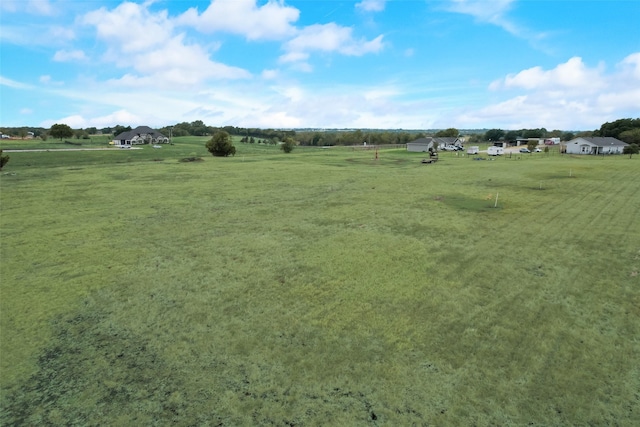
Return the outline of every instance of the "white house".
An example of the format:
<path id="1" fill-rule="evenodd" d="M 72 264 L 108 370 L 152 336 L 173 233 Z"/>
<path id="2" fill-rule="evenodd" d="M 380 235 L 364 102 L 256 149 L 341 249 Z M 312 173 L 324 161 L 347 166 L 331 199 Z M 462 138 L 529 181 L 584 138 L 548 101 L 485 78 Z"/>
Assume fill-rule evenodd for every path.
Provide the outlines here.
<path id="1" fill-rule="evenodd" d="M 629 144 L 612 137 L 577 137 L 565 143 L 566 153 L 571 154 L 622 154 L 624 147 Z"/>
<path id="2" fill-rule="evenodd" d="M 429 152 L 433 147 L 433 138 L 429 137 L 427 138 L 420 138 L 410 142 L 406 143 L 407 151 L 412 152 Z"/>
<path id="3" fill-rule="evenodd" d="M 448 145 L 452 145 L 458 147 L 462 147 L 465 141 L 466 140 L 462 137 L 434 137 L 433 139 L 434 143 L 438 146 L 438 149 L 443 149 Z"/>

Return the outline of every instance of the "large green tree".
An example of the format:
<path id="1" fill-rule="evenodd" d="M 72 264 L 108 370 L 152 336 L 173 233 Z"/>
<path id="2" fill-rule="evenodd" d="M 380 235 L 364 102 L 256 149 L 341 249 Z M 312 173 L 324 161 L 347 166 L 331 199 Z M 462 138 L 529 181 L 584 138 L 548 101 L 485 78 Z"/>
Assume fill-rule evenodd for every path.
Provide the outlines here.
<path id="1" fill-rule="evenodd" d="M 640 118 L 633 119 L 629 118 L 621 119 L 612 122 L 608 122 L 601 125 L 600 129 L 593 132 L 593 136 L 610 137 L 619 138 L 622 133 L 633 129 L 640 128 Z"/>
<path id="2" fill-rule="evenodd" d="M 522 136 L 525 138 L 543 138 L 546 136 L 547 130 L 545 128 L 541 128 L 537 129 L 525 129 Z"/>
<path id="3" fill-rule="evenodd" d="M 221 157 L 225 157 L 231 155 L 235 155 L 236 149 L 233 145 L 229 133 L 222 131 L 217 131 L 213 136 L 206 144 L 207 150 L 214 156 Z"/>
<path id="4" fill-rule="evenodd" d="M 49 133 L 52 137 L 60 139 L 64 138 L 68 138 L 72 137 L 74 133 L 72 129 L 68 125 L 64 124 L 54 124 L 50 129 Z"/>
<path id="5" fill-rule="evenodd" d="M 508 130 L 504 136 L 505 141 L 516 141 L 517 138 L 521 136 L 521 131 L 513 130 Z"/>
<path id="6" fill-rule="evenodd" d="M 447 129 L 438 131 L 435 135 L 437 137 L 458 137 L 459 133 L 458 129 L 454 128 L 449 128 Z"/>
<path id="7" fill-rule="evenodd" d="M 629 144 L 635 144 L 640 145 L 640 127 L 634 129 L 628 130 L 620 133 L 618 137 L 618 139 L 619 139 Z"/>
<path id="8" fill-rule="evenodd" d="M 485 134 L 485 140 L 490 141 L 499 141 L 505 134 L 505 132 L 501 129 L 489 129 Z"/>

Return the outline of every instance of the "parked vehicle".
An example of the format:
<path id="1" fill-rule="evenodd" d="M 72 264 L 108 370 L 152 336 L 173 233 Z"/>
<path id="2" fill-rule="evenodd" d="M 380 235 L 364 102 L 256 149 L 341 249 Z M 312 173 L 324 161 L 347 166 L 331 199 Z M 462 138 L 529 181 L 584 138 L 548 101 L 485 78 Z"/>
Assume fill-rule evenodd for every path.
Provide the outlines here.
<path id="1" fill-rule="evenodd" d="M 518 151 L 521 153 L 531 153 L 531 151 L 527 148 L 522 148 Z"/>
<path id="2" fill-rule="evenodd" d="M 467 149 L 467 154 L 469 154 L 474 155 L 479 153 L 479 146 L 472 146 Z"/>
<path id="3" fill-rule="evenodd" d="M 496 156 L 503 155 L 504 153 L 504 149 L 503 147 L 491 146 L 487 148 L 487 154 L 491 156 Z"/>
<path id="4" fill-rule="evenodd" d="M 457 150 L 456 146 L 452 145 L 446 145 L 444 148 L 445 151 L 457 151 Z"/>
<path id="5" fill-rule="evenodd" d="M 543 151 L 539 148 L 537 148 L 533 151 L 538 153 L 541 152 Z"/>

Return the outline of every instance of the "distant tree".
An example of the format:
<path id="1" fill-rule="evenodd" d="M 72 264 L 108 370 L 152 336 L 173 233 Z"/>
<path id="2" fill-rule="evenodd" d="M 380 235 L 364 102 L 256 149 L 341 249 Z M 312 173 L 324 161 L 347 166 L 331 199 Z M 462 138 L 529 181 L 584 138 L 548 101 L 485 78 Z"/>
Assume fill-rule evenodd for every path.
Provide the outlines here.
<path id="1" fill-rule="evenodd" d="M 636 144 L 630 144 L 626 146 L 625 146 L 623 150 L 623 154 L 629 154 L 629 158 L 631 158 L 633 154 L 639 154 L 640 152 L 640 146 Z"/>
<path id="2" fill-rule="evenodd" d="M 458 137 L 459 133 L 458 129 L 453 128 L 449 128 L 444 130 L 439 131 L 434 135 L 437 137 Z"/>
<path id="3" fill-rule="evenodd" d="M 538 140 L 528 140 L 527 144 L 527 148 L 532 152 L 537 148 L 538 144 Z"/>
<path id="4" fill-rule="evenodd" d="M 7 164 L 10 158 L 10 156 L 6 155 L 2 155 L 2 151 L 0 148 L 0 170 Z"/>
<path id="5" fill-rule="evenodd" d="M 633 119 L 629 118 L 621 119 L 612 122 L 608 122 L 601 125 L 600 129 L 593 132 L 593 136 L 610 137 L 619 138 L 620 134 L 626 131 L 638 128 L 640 128 L 640 118 Z"/>
<path id="6" fill-rule="evenodd" d="M 576 137 L 588 137 L 597 136 L 599 135 L 595 135 L 595 132 L 591 131 L 581 131 L 574 135 L 574 139 Z"/>
<path id="7" fill-rule="evenodd" d="M 482 138 L 482 135 L 478 134 L 471 134 L 470 136 L 469 134 L 467 141 L 470 143 L 477 143 L 481 142 Z"/>
<path id="8" fill-rule="evenodd" d="M 506 132 L 504 136 L 505 141 L 516 141 L 517 138 L 521 136 L 521 131 L 511 130 L 510 130 Z"/>
<path id="9" fill-rule="evenodd" d="M 545 128 L 541 128 L 539 129 L 529 129 L 525 130 L 522 136 L 525 138 L 543 138 L 545 137 L 547 132 Z"/>
<path id="10" fill-rule="evenodd" d="M 235 155 L 237 149 L 233 146 L 230 135 L 224 131 L 217 131 L 213 136 L 206 144 L 207 150 L 214 156 L 221 157 L 225 157 L 231 155 Z"/>
<path id="11" fill-rule="evenodd" d="M 116 136 L 124 132 L 127 132 L 132 130 L 131 126 L 126 126 L 116 125 L 112 130 L 114 135 Z"/>
<path id="12" fill-rule="evenodd" d="M 49 132 L 52 137 L 60 139 L 65 138 L 69 138 L 73 136 L 74 132 L 68 125 L 64 124 L 53 124 Z"/>
<path id="13" fill-rule="evenodd" d="M 89 127 L 85 129 L 85 132 L 90 135 L 94 135 L 97 134 L 97 128 L 95 127 Z"/>
<path id="14" fill-rule="evenodd" d="M 288 138 L 285 138 L 281 145 L 281 150 L 285 153 L 290 153 L 294 148 L 296 144 L 296 142 L 290 137 L 286 137 Z"/>
<path id="15" fill-rule="evenodd" d="M 485 140 L 490 141 L 499 141 L 505 134 L 504 130 L 498 129 L 490 129 L 492 130 L 488 130 L 485 134 Z"/>
<path id="16" fill-rule="evenodd" d="M 636 128 L 634 129 L 628 130 L 620 133 L 618 137 L 618 139 L 629 144 L 635 144 L 640 145 L 640 128 Z"/>
<path id="17" fill-rule="evenodd" d="M 573 139 L 574 139 L 575 136 L 574 133 L 570 132 L 564 132 L 561 136 L 561 140 L 564 141 L 569 141 Z"/>

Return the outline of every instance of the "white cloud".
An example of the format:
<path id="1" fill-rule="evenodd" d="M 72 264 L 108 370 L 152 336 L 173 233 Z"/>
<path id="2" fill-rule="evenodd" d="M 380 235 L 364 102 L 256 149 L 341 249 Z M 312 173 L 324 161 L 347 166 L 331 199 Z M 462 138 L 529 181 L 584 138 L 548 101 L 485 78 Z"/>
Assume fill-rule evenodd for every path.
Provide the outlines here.
<path id="1" fill-rule="evenodd" d="M 361 56 L 368 53 L 375 53 L 383 50 L 383 36 L 381 35 L 372 40 L 368 41 L 363 39 L 357 40 L 352 36 L 353 28 L 340 26 L 334 23 L 317 24 L 306 27 L 298 32 L 297 36 L 285 43 L 284 49 L 288 52 L 280 57 L 280 62 L 293 62 L 307 59 L 310 51 L 331 52 L 337 52 L 344 55 L 351 56 Z"/>
<path id="2" fill-rule="evenodd" d="M 249 40 L 277 40 L 285 38 L 294 33 L 296 29 L 291 25 L 298 20 L 300 12 L 296 8 L 284 5 L 282 1 L 269 0 L 265 5 L 258 6 L 255 0 L 212 0 L 207 9 L 200 14 L 196 8 L 189 9 L 175 21 L 180 24 L 191 26 L 203 33 L 226 32 L 245 36 Z"/>
<path id="3" fill-rule="evenodd" d="M 53 38 L 58 41 L 67 41 L 75 39 L 76 35 L 73 29 L 59 26 L 53 26 L 48 29 L 49 36 Z"/>
<path id="4" fill-rule="evenodd" d="M 53 120 L 48 120 L 41 123 L 40 126 L 47 128 L 51 127 L 54 123 L 64 123 L 75 129 L 81 128 L 92 127 L 100 128 L 113 126 L 117 124 L 133 126 L 143 122 L 143 119 L 139 116 L 123 109 L 124 110 L 119 110 L 107 115 L 91 118 L 87 118 L 82 115 L 73 115 Z"/>
<path id="5" fill-rule="evenodd" d="M 41 83 L 45 85 L 50 85 L 59 86 L 65 84 L 62 82 L 52 80 L 54 79 L 49 75 L 41 75 L 38 80 Z"/>
<path id="6" fill-rule="evenodd" d="M 49 27 L 44 25 L 28 26 L 29 25 L 11 24 L 8 25 L 3 23 L 0 33 L 0 41 L 3 43 L 9 43 L 17 45 L 30 46 L 58 46 L 63 45 L 70 40 L 75 39 L 75 32 L 71 29 L 58 26 Z"/>
<path id="7" fill-rule="evenodd" d="M 211 79 L 234 79 L 250 77 L 250 73 L 243 69 L 212 61 L 209 52 L 214 46 L 204 47 L 196 43 L 187 44 L 184 34 L 174 35 L 174 27 L 165 10 L 155 13 L 150 12 L 147 8 L 148 4 L 123 3 L 111 11 L 103 8 L 85 15 L 83 22 L 96 28 L 98 38 L 104 41 L 108 48 L 103 60 L 114 63 L 117 67 L 131 70 L 122 76 L 109 81 L 111 85 L 154 87 L 158 90 L 164 88 L 171 89 L 198 86 Z"/>
<path id="8" fill-rule="evenodd" d="M 66 50 L 58 50 L 54 55 L 52 60 L 59 62 L 80 61 L 88 59 L 85 54 L 82 50 L 74 50 L 70 51 Z"/>
<path id="9" fill-rule="evenodd" d="M 30 85 L 20 82 L 1 76 L 0 77 L 0 86 L 6 86 L 15 89 L 21 89 L 26 90 L 35 89 L 35 87 L 31 85 Z"/>
<path id="10" fill-rule="evenodd" d="M 371 12 L 379 12 L 384 10 L 385 6 L 386 0 L 364 0 L 356 4 L 356 8 L 364 11 Z"/>
<path id="11" fill-rule="evenodd" d="M 542 127 L 550 129 L 593 129 L 602 123 L 622 117 L 635 117 L 640 111 L 640 53 L 634 53 L 623 59 L 613 72 L 607 72 L 606 68 L 600 64 L 591 68 L 584 64 L 581 58 L 574 57 L 550 70 L 534 67 L 505 77 L 495 81 L 489 87 L 494 93 L 517 92 L 513 97 L 474 110 L 460 111 L 454 114 L 456 124 L 468 127 L 487 125 L 512 129 Z"/>
<path id="12" fill-rule="evenodd" d="M 33 113 L 33 110 L 30 108 L 25 107 L 20 109 L 20 114 L 25 115 L 29 115 Z"/>
<path id="13" fill-rule="evenodd" d="M 199 45 L 185 45 L 182 40 L 184 36 L 176 36 L 162 47 L 145 53 L 138 54 L 128 59 L 130 65 L 138 74 L 127 74 L 119 79 L 112 80 L 111 83 L 134 87 L 139 86 L 146 86 L 158 88 L 171 88 L 197 85 L 209 79 L 234 79 L 249 78 L 250 74 L 246 70 L 211 61 L 207 53 Z"/>
<path id="14" fill-rule="evenodd" d="M 261 76 L 263 79 L 267 80 L 271 80 L 277 78 L 279 74 L 279 71 L 274 69 L 266 69 L 262 71 Z"/>
<path id="15" fill-rule="evenodd" d="M 162 45 L 171 38 L 173 27 L 172 23 L 167 17 L 167 12 L 151 13 L 146 6 L 134 3 L 124 2 L 111 11 L 103 7 L 95 11 L 86 14 L 82 20 L 84 24 L 95 26 L 98 37 L 114 49 L 122 53 L 143 52 Z"/>
<path id="16" fill-rule="evenodd" d="M 640 80 L 640 52 L 634 53 L 626 57 L 619 65 L 622 75 L 627 75 L 631 78 L 635 79 Z"/>
<path id="17" fill-rule="evenodd" d="M 590 69 L 585 65 L 580 57 L 573 57 L 563 64 L 559 64 L 556 68 L 546 71 L 538 66 L 527 69 L 515 74 L 511 74 L 502 79 L 493 82 L 489 87 L 494 90 L 505 88 L 541 89 L 548 90 L 561 90 L 576 89 L 582 92 L 587 91 L 593 92 L 601 89 L 605 83 L 603 76 L 603 71 L 602 67 Z"/>
<path id="18" fill-rule="evenodd" d="M 514 0 L 451 0 L 447 9 L 452 12 L 471 15 L 481 21 L 501 25 L 501 21 L 504 20 L 504 15 L 510 8 Z"/>
<path id="19" fill-rule="evenodd" d="M 473 16 L 477 21 L 498 26 L 507 32 L 517 37 L 528 40 L 534 48 L 546 51 L 550 49 L 540 43 L 547 38 L 549 34 L 544 32 L 536 32 L 519 23 L 515 22 L 506 15 L 516 0 L 450 0 L 445 6 L 446 11 Z"/>
<path id="20" fill-rule="evenodd" d="M 52 15 L 54 10 L 51 4 L 48 0 L 29 0 L 27 3 L 27 11 L 34 14 L 45 15 Z"/>

